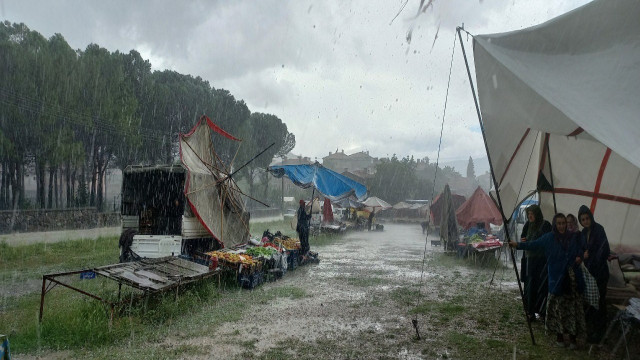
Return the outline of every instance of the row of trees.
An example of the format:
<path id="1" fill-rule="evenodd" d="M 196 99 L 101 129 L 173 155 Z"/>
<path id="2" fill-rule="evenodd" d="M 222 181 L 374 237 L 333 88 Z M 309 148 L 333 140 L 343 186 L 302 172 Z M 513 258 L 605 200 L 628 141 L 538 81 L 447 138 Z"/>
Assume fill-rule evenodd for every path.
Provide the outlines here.
<path id="1" fill-rule="evenodd" d="M 59 33 L 47 39 L 23 24 L 3 22 L 0 28 L 0 209 L 14 209 L 28 206 L 24 191 L 25 174 L 35 174 L 37 186 L 36 208 L 87 206 L 103 207 L 105 171 L 111 167 L 122 169 L 130 164 L 170 163 L 176 161 L 178 133 L 189 131 L 201 114 L 208 114 L 215 123 L 236 136 L 245 139 L 238 150 L 238 144 L 215 136 L 214 143 L 219 156 L 229 163 L 235 156 L 235 164 L 244 163 L 269 144 L 276 143 L 255 162 L 245 168 L 242 173 L 251 185 L 257 168 L 265 167 L 273 156 L 290 151 L 295 145 L 295 138 L 280 119 L 271 114 L 251 113 L 244 101 L 235 99 L 227 90 L 214 88 L 202 78 L 170 71 L 151 71 L 151 64 L 133 49 L 129 53 L 111 52 L 93 43 L 84 50 L 74 50 Z"/>
<path id="2" fill-rule="evenodd" d="M 428 158 L 423 159 L 419 162 L 415 160 L 413 156 L 407 156 L 403 158 L 398 158 L 395 154 L 390 158 L 382 158 L 380 163 L 376 167 L 376 172 L 373 178 L 368 180 L 366 184 L 369 190 L 369 194 L 377 196 L 387 201 L 392 204 L 408 199 L 432 199 L 432 193 L 436 195 L 442 191 L 445 185 L 453 179 L 462 176 L 451 167 L 447 166 L 443 168 L 437 167 L 435 163 L 430 163 Z M 435 188 L 433 182 L 434 176 L 436 180 Z"/>

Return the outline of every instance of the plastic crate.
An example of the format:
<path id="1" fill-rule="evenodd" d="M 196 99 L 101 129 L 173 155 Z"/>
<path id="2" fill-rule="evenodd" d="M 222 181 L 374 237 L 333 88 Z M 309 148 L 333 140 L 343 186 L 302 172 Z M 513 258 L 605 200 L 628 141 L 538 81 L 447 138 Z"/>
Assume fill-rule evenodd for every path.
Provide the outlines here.
<path id="1" fill-rule="evenodd" d="M 253 289 L 263 283 L 264 279 L 264 273 L 261 271 L 256 271 L 250 274 L 242 273 L 238 274 L 238 282 L 241 287 L 247 289 Z"/>
<path id="2" fill-rule="evenodd" d="M 294 270 L 298 267 L 299 263 L 298 264 L 299 252 L 298 250 L 290 250 L 289 249 L 287 258 L 288 268 L 289 271 Z"/>

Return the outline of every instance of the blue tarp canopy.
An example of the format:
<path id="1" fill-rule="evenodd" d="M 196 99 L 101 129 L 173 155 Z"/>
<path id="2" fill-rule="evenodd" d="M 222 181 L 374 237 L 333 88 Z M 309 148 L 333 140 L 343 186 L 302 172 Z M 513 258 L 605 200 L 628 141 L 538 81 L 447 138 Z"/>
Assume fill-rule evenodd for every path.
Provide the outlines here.
<path id="1" fill-rule="evenodd" d="M 336 204 L 344 208 L 356 208 L 356 209 L 364 207 L 364 205 L 360 202 L 351 197 L 347 198 L 345 198 L 336 202 Z"/>
<path id="2" fill-rule="evenodd" d="M 333 201 L 342 199 L 352 195 L 361 200 L 367 197 L 367 190 L 366 186 L 334 171 L 324 167 L 320 164 L 316 162 L 315 164 L 307 165 L 289 165 L 273 166 L 269 167 L 269 171 L 276 177 L 280 178 L 286 175 L 293 183 L 300 187 L 305 188 L 313 187 L 326 197 Z"/>

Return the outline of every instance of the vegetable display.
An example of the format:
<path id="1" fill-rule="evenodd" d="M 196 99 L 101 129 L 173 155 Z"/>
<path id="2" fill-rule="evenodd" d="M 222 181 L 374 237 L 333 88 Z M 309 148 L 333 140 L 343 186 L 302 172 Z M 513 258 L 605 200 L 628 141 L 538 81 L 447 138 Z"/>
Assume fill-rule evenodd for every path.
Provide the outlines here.
<path id="1" fill-rule="evenodd" d="M 283 247 L 287 250 L 299 250 L 301 247 L 300 242 L 298 239 L 290 238 L 287 239 L 275 238 L 274 243 L 278 244 Z"/>
<path id="2" fill-rule="evenodd" d="M 241 264 L 251 267 L 257 265 L 258 261 L 254 260 L 250 255 L 243 255 L 226 252 L 220 251 L 214 251 L 206 253 L 208 256 L 219 258 L 217 259 L 223 263 L 226 262 L 234 265 Z"/>
<path id="3" fill-rule="evenodd" d="M 254 257 L 270 257 L 278 252 L 277 251 L 277 250 L 273 248 L 269 247 L 255 247 L 247 249 L 246 254 L 251 256 Z"/>

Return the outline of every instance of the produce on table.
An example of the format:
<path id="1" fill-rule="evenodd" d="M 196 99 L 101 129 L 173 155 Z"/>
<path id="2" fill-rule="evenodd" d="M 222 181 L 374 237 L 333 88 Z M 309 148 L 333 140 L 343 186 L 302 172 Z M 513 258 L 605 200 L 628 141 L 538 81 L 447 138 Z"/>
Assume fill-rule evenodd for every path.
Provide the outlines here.
<path id="1" fill-rule="evenodd" d="M 209 256 L 218 258 L 219 261 L 227 262 L 233 264 L 242 264 L 251 267 L 257 265 L 258 261 L 254 260 L 250 255 L 244 255 L 237 254 L 221 251 L 214 251 L 206 253 Z"/>
<path id="2" fill-rule="evenodd" d="M 283 247 L 287 250 L 299 250 L 301 247 L 300 242 L 298 239 L 290 238 L 287 239 L 275 238 L 274 243 L 278 244 Z"/>
<path id="3" fill-rule="evenodd" d="M 277 251 L 277 250 L 273 248 L 269 247 L 255 247 L 247 249 L 246 254 L 251 256 L 254 257 L 270 257 L 278 252 Z"/>

